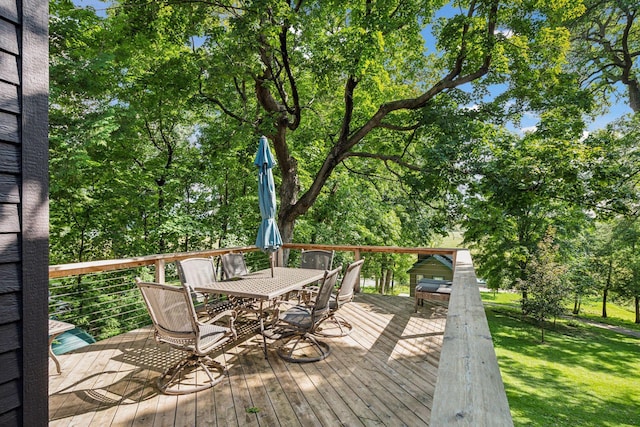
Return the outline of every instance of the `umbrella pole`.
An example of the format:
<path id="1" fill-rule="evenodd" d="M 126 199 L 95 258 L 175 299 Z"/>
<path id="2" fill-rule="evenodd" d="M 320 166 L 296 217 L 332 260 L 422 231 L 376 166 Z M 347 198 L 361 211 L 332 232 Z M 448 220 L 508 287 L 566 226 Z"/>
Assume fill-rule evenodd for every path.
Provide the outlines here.
<path id="1" fill-rule="evenodd" d="M 273 256 L 273 252 L 270 252 L 269 257 L 271 270 L 272 278 L 274 277 L 274 265 Z"/>

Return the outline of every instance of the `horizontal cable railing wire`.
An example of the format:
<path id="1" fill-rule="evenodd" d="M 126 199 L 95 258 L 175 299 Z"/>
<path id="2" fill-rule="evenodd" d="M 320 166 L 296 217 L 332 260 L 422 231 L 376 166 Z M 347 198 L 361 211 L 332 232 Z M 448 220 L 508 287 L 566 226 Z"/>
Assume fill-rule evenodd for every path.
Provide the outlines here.
<path id="1" fill-rule="evenodd" d="M 153 278 L 153 272 L 147 267 L 117 270 L 100 273 L 92 273 L 63 278 L 51 279 L 49 283 L 49 314 L 51 318 L 71 323 L 97 340 L 108 338 L 149 324 L 150 320 L 135 282 L 136 276 Z"/>
<path id="2" fill-rule="evenodd" d="M 147 266 L 89 273 L 49 279 L 49 314 L 51 318 L 71 323 L 97 340 L 101 340 L 149 325 L 151 321 L 135 282 L 136 276 L 148 281 L 154 281 L 156 276 L 154 264 Z M 268 255 L 261 252 L 245 252 L 245 261 L 250 272 L 270 267 Z M 168 262 L 164 268 L 165 283 L 179 284 L 175 262 Z M 219 257 L 214 257 L 214 262 L 218 271 L 218 278 L 222 277 Z"/>
<path id="3" fill-rule="evenodd" d="M 49 313 L 51 318 L 69 322 L 92 336 L 95 340 L 100 340 L 151 324 L 151 322 L 135 282 L 137 276 L 146 281 L 157 281 L 175 284 L 179 284 L 175 261 L 195 257 L 214 257 L 218 278 L 222 277 L 220 255 L 231 252 L 243 252 L 249 272 L 269 268 L 269 254 L 260 251 L 254 246 L 210 250 L 186 253 L 162 254 L 115 260 L 106 260 L 50 266 L 50 288 Z M 299 265 L 299 254 L 302 249 L 326 249 L 337 251 L 333 266 L 344 265 L 360 257 L 360 252 L 425 253 L 454 253 L 454 250 L 440 249 L 344 246 L 297 244 L 285 244 L 284 248 L 288 253 L 288 265 L 293 266 Z"/>

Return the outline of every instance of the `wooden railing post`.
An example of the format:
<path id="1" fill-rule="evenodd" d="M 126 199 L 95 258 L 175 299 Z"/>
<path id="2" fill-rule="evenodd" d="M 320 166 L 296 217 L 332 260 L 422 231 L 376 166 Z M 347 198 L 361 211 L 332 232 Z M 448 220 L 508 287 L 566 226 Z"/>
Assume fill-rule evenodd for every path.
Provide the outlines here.
<path id="1" fill-rule="evenodd" d="M 166 264 L 164 259 L 159 259 L 155 261 L 155 281 L 158 283 L 165 283 L 165 266 Z"/>

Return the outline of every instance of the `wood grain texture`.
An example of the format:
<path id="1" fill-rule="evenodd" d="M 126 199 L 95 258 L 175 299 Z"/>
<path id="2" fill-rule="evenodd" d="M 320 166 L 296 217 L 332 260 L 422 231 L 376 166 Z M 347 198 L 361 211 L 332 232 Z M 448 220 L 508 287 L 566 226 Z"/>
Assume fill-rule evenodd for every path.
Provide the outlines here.
<path id="1" fill-rule="evenodd" d="M 4 50 L 16 55 L 19 53 L 18 48 L 18 36 L 17 27 L 14 23 L 4 20 L 0 20 L 0 49 Z"/>
<path id="2" fill-rule="evenodd" d="M 19 280 L 20 276 L 20 268 L 18 264 L 14 263 L 4 263 L 0 265 L 0 276 L 2 279 L 0 282 L 0 293 L 15 292 L 19 291 L 21 289 L 21 285 Z"/>
<path id="3" fill-rule="evenodd" d="M 164 367 L 178 357 L 177 352 L 154 342 L 150 328 L 145 328 L 105 340 L 60 356 L 62 375 L 51 374 L 49 378 L 50 426 L 92 425 L 163 426 L 187 425 L 198 426 L 297 426 L 320 425 L 333 426 L 428 425 L 440 351 L 446 319 L 446 308 L 438 306 L 419 314 L 413 314 L 413 298 L 360 294 L 355 301 L 342 307 L 343 316 L 356 326 L 349 337 L 326 339 L 333 350 L 328 358 L 320 362 L 303 365 L 285 362 L 276 355 L 277 340 L 269 345 L 269 359 L 264 359 L 260 337 L 256 336 L 228 348 L 214 358 L 225 363 L 229 371 L 228 377 L 212 389 L 186 396 L 159 395 L 154 383 Z"/>
<path id="4" fill-rule="evenodd" d="M 0 172 L 0 203 L 13 203 L 17 204 L 20 203 L 20 190 L 19 185 L 20 181 L 18 177 L 14 175 L 4 174 Z"/>
<path id="5" fill-rule="evenodd" d="M 11 112 L 16 114 L 20 112 L 19 104 L 18 91 L 18 86 L 14 84 L 7 83 L 0 80 L 0 111 Z"/>
<path id="6" fill-rule="evenodd" d="M 20 45 L 20 81 L 21 111 L 19 123 L 21 150 L 21 190 L 20 211 L 21 223 L 20 246 L 22 266 L 22 301 L 21 340 L 23 344 L 22 399 L 22 413 L 24 425 L 36 426 L 45 425 L 48 417 L 47 384 L 48 362 L 48 255 L 49 248 L 48 163 L 48 102 L 49 86 L 48 63 L 48 23 L 49 17 L 48 2 L 40 0 L 21 0 L 18 10 L 21 27 L 19 33 Z"/>
<path id="7" fill-rule="evenodd" d="M 19 143 L 21 142 L 20 137 L 19 116 L 16 114 L 0 112 L 0 140 L 8 142 Z M 3 72 L 1 64 L 0 65 L 0 73 Z M 2 59 L 2 55 L 0 55 L 0 60 Z"/>
<path id="8" fill-rule="evenodd" d="M 4 204 L 0 203 L 0 233 L 17 233 L 21 231 L 18 210 L 18 205 L 14 204 Z"/>
<path id="9" fill-rule="evenodd" d="M 20 164 L 21 158 L 20 149 L 20 145 L 0 142 L 0 173 L 12 174 L 16 175 L 20 173 Z"/>
<path id="10" fill-rule="evenodd" d="M 18 236 L 18 234 L 0 234 L 0 263 L 10 263 L 17 262 L 21 260 L 20 246 Z"/>
<path id="11" fill-rule="evenodd" d="M 496 427 L 513 425 L 509 407 L 479 291 L 471 257 L 468 251 L 458 251 L 457 256 L 444 340 L 438 372 L 431 422 L 431 426 L 487 426 Z"/>
<path id="12" fill-rule="evenodd" d="M 18 0 L 0 0 L 0 16 L 15 23 L 20 23 L 20 18 L 18 15 Z"/>

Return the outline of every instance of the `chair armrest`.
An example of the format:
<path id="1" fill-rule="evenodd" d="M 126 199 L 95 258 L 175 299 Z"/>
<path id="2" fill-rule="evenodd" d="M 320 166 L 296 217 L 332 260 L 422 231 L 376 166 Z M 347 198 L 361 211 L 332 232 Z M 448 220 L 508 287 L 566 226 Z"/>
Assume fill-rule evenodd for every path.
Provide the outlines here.
<path id="1" fill-rule="evenodd" d="M 299 303 L 306 305 L 310 305 L 314 302 L 317 295 L 319 291 L 319 286 L 313 285 L 304 288 L 299 291 L 298 298 Z"/>
<path id="2" fill-rule="evenodd" d="M 206 321 L 207 324 L 212 324 L 228 316 L 229 320 L 228 321 L 228 326 L 231 330 L 234 336 L 237 337 L 235 326 L 235 322 L 238 316 L 237 311 L 232 309 L 228 309 L 217 313 Z"/>

